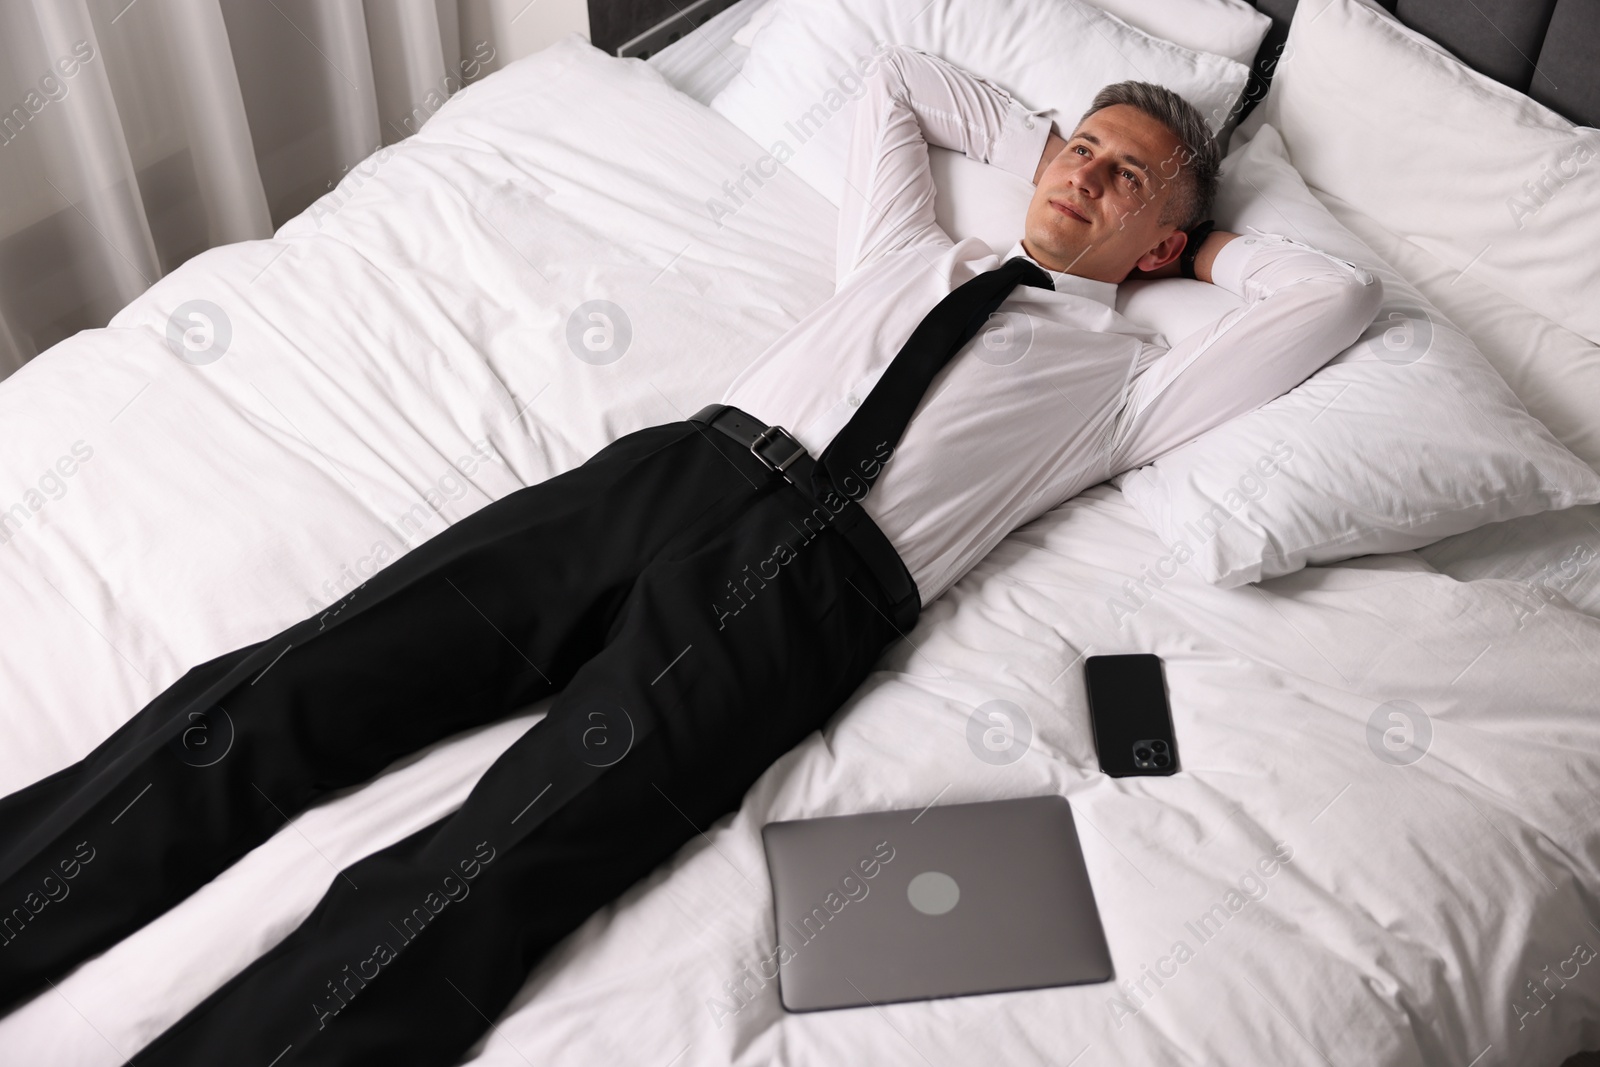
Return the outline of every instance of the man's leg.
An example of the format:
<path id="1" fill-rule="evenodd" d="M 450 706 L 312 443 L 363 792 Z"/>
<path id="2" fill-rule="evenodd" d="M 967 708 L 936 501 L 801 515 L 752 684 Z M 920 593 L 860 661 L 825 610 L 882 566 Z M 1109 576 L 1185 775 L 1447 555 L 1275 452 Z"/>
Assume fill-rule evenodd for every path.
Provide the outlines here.
<path id="1" fill-rule="evenodd" d="M 801 519 L 810 512 L 797 492 L 785 485 L 714 538 L 681 537 L 640 575 L 607 648 L 577 672 L 546 718 L 530 728 L 485 774 L 458 812 L 349 867 L 299 929 L 134 1057 L 140 1066 L 225 1063 L 446 1065 L 454 1063 L 505 1007 L 550 947 L 738 803 L 762 772 L 843 704 L 896 634 L 875 581 L 847 543 L 830 528 L 807 542 Z"/>
<path id="2" fill-rule="evenodd" d="M 710 522 L 759 490 L 699 428 L 677 422 L 626 436 L 575 469 L 492 503 L 413 550 L 328 609 L 267 640 L 197 666 L 77 764 L 0 801 L 0 907 L 0 993 L 0 1005 L 20 997 L 179 902 L 322 795 L 368 779 L 393 760 L 447 735 L 498 718 L 561 687 L 605 642 L 640 569 L 677 532 Z"/>

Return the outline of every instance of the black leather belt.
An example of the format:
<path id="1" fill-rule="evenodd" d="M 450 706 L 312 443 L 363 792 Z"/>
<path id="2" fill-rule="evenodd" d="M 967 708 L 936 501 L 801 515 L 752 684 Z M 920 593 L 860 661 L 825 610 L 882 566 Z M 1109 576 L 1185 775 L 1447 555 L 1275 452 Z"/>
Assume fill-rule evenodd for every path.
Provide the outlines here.
<path id="1" fill-rule="evenodd" d="M 831 525 L 844 536 L 871 570 L 892 606 L 889 616 L 901 634 L 911 631 L 920 613 L 921 603 L 917 586 L 895 548 L 857 502 L 843 497 L 846 505 L 835 514 L 835 509 L 817 498 L 812 488 L 812 473 L 816 464 L 801 444 L 780 426 L 768 426 L 740 409 L 724 404 L 711 404 L 690 416 L 690 420 L 716 429 L 744 445 L 763 466 L 792 483 L 833 517 Z"/>

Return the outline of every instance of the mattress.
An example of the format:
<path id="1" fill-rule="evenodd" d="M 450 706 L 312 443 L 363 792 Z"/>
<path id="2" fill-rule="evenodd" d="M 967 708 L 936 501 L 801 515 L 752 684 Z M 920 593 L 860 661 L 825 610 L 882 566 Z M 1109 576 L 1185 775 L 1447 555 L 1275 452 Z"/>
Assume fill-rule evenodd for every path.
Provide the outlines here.
<path id="1" fill-rule="evenodd" d="M 1538 597 L 1515 580 L 1456 581 L 1409 553 L 1359 559 L 1229 591 L 1179 572 L 1133 613 L 1116 606 L 1165 549 L 1119 491 L 1102 484 L 1016 531 L 936 603 L 825 727 L 778 761 L 731 813 L 558 945 L 466 1059 L 469 1064 L 1142 1064 L 1553 1064 L 1600 1039 L 1594 898 L 1600 885 L 1599 619 Z M 378 153 L 270 240 L 217 247 L 172 272 L 101 329 L 65 340 L 0 384 L 0 504 L 23 503 L 26 517 L 0 546 L 0 790 L 13 790 L 78 758 L 191 665 L 276 632 L 340 596 L 378 567 L 495 498 L 567 469 L 626 431 L 680 417 L 717 398 L 739 370 L 831 292 L 833 207 L 783 170 L 733 215 L 712 216 L 706 201 L 762 149 L 644 63 L 608 58 L 573 36 L 460 92 L 413 139 Z M 776 945 L 760 828 L 771 820 L 1043 794 L 1070 798 L 1116 971 L 1116 982 L 794 1016 L 755 971 Z M 0 1060 L 72 1067 L 118 1064 L 298 924 L 344 865 L 448 813 L 545 704 L 443 742 L 310 809 L 189 899 L 0 1020 Z M 1186 772 L 1170 779 L 1110 779 L 1098 772 L 1081 680 L 1086 655 L 1150 651 L 1163 657 Z M 591 301 L 608 301 L 628 329 L 619 359 L 586 359 L 572 331 Z M 202 364 L 179 357 L 198 308 L 226 342 Z M 1003 761 L 981 739 L 997 709 L 1013 726 Z"/>

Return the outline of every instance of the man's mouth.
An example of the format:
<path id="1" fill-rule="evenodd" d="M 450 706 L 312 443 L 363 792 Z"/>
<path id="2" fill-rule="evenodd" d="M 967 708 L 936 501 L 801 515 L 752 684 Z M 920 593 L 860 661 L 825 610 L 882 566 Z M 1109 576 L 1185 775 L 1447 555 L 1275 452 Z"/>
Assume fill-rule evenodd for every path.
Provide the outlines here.
<path id="1" fill-rule="evenodd" d="M 1056 210 L 1066 216 L 1085 223 L 1089 221 L 1087 216 L 1067 202 L 1060 200 L 1052 199 L 1048 202 Z"/>

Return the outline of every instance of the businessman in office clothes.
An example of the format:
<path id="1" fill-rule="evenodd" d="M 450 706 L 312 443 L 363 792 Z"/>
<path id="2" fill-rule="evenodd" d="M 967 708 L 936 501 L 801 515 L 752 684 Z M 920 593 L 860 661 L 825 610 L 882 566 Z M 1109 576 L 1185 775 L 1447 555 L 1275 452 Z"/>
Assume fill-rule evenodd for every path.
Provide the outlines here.
<path id="1" fill-rule="evenodd" d="M 1218 150 L 1200 114 L 1170 91 L 1134 81 L 1104 88 L 1069 137 L 988 83 L 920 51 L 889 49 L 858 106 L 838 227 L 837 292 L 745 369 L 719 403 L 686 420 L 629 433 L 577 468 L 496 501 L 400 558 L 323 613 L 191 670 L 88 756 L 0 803 L 0 1000 L 13 1003 L 179 902 L 320 797 L 370 778 L 399 756 L 557 693 L 551 709 L 488 769 L 457 812 L 349 866 L 299 928 L 134 1056 L 138 1064 L 451 1064 L 464 1054 L 554 944 L 739 802 L 760 773 L 841 707 L 889 643 L 1010 530 L 1085 489 L 1288 391 L 1358 337 L 1376 314 L 1381 286 L 1365 270 L 1279 236 L 1225 234 L 1202 223 L 1215 191 Z M 975 238 L 954 243 L 936 224 L 928 144 L 958 150 L 1035 182 L 1023 238 L 1002 257 Z M 1236 292 L 1244 305 L 1174 345 L 1115 314 L 1119 281 L 1184 273 Z M 234 739 L 223 757 L 194 753 L 224 712 Z M 33 906 L 43 887 L 72 878 L 70 907 Z"/>

